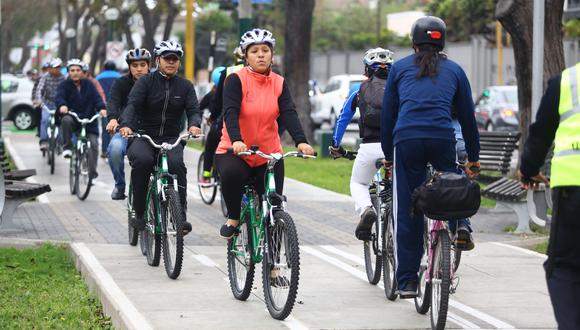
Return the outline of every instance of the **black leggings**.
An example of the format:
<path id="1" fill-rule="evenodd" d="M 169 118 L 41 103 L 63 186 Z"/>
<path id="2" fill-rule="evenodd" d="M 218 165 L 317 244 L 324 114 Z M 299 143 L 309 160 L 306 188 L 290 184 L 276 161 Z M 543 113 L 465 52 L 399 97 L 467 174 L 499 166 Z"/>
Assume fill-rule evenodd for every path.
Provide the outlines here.
<path id="1" fill-rule="evenodd" d="M 144 215 L 147 190 L 150 175 L 153 169 L 156 164 L 158 151 L 146 140 L 139 138 L 135 138 L 129 143 L 127 154 L 132 167 L 131 176 L 133 187 L 133 206 L 136 213 L 140 218 Z M 186 199 L 186 194 L 187 180 L 186 175 L 187 171 L 183 159 L 183 144 L 181 143 L 167 153 L 169 172 L 177 176 L 180 199 L 182 205 L 185 209 L 187 204 Z M 155 143 L 168 142 L 173 143 L 176 138 L 155 138 Z"/>
<path id="2" fill-rule="evenodd" d="M 255 167 L 250 167 L 241 157 L 231 154 L 217 154 L 215 157 L 215 164 L 221 178 L 221 187 L 223 195 L 228 211 L 228 218 L 234 220 L 239 220 L 241 209 L 241 199 L 244 186 L 251 177 L 255 178 L 255 187 L 260 197 L 265 192 L 265 179 L 266 165 Z M 275 165 L 274 170 L 275 174 L 276 192 L 281 195 L 283 193 L 284 173 L 283 159 Z"/>
<path id="3" fill-rule="evenodd" d="M 204 166 L 203 171 L 211 171 L 213 164 L 215 152 L 221 139 L 222 125 L 213 124 L 210 129 L 207 135 L 205 148 L 204 161 Z"/>

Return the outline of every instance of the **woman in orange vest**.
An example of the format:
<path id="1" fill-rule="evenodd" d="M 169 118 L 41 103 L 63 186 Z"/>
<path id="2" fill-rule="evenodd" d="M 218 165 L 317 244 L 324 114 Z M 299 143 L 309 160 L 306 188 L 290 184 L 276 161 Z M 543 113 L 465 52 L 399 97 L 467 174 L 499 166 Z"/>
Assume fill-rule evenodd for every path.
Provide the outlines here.
<path id="1" fill-rule="evenodd" d="M 231 239 L 239 223 L 242 193 L 243 187 L 250 177 L 256 178 L 258 194 L 265 192 L 263 184 L 267 160 L 256 155 L 239 157 L 235 154 L 248 150 L 248 146 L 259 145 L 259 150 L 267 154 L 283 151 L 278 133 L 277 117 L 280 117 L 293 139 L 299 151 L 305 154 L 314 155 L 314 150 L 307 142 L 288 87 L 283 77 L 271 71 L 275 44 L 271 31 L 260 29 L 253 29 L 242 35 L 240 46 L 245 55 L 247 66 L 239 71 L 228 76 L 225 85 L 223 99 L 224 123 L 221 140 L 216 151 L 215 164 L 221 178 L 223 195 L 228 211 L 228 221 L 220 228 L 220 236 Z M 279 161 L 275 168 L 275 180 L 277 193 L 282 195 L 284 175 L 283 161 Z M 227 153 L 229 148 L 233 148 L 233 153 Z"/>

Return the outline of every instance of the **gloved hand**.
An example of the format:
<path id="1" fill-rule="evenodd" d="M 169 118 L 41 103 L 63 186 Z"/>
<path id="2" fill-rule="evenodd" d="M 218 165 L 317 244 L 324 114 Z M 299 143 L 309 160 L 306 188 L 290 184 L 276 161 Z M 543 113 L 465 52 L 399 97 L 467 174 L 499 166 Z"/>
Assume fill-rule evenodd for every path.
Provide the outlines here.
<path id="1" fill-rule="evenodd" d="M 340 158 L 346 155 L 346 150 L 341 146 L 336 147 L 332 146 L 329 146 L 330 156 L 334 159 Z"/>

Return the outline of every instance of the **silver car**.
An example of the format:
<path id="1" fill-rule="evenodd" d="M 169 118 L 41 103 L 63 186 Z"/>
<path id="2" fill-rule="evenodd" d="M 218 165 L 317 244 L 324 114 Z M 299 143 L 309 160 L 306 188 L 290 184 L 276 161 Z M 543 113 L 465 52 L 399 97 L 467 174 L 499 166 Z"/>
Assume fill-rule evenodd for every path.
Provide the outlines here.
<path id="1" fill-rule="evenodd" d="M 475 117 L 479 129 L 489 131 L 517 131 L 519 128 L 519 120 L 517 86 L 488 86 L 478 99 L 475 106 Z"/>
<path id="2" fill-rule="evenodd" d="M 38 124 L 34 113 L 34 109 L 31 100 L 31 95 L 34 83 L 25 77 L 19 77 L 9 74 L 2 74 L 1 79 L 2 94 L 1 98 L 2 110 L 2 120 L 12 120 L 16 128 L 20 130 L 25 130 L 34 128 Z"/>

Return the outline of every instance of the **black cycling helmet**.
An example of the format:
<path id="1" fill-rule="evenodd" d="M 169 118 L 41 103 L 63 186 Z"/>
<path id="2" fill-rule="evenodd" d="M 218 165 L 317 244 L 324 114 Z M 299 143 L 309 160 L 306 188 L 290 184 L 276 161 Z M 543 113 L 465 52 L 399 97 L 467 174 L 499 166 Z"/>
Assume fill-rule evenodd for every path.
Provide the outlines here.
<path id="1" fill-rule="evenodd" d="M 104 62 L 103 66 L 105 70 L 116 70 L 116 66 L 115 62 L 111 60 L 108 60 Z"/>
<path id="2" fill-rule="evenodd" d="M 441 47 L 442 50 L 445 45 L 446 25 L 442 19 L 438 17 L 432 16 L 424 16 L 426 17 L 419 18 L 413 25 L 411 34 L 413 43 L 414 45 L 429 44 Z"/>

